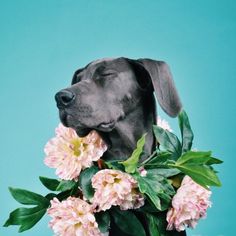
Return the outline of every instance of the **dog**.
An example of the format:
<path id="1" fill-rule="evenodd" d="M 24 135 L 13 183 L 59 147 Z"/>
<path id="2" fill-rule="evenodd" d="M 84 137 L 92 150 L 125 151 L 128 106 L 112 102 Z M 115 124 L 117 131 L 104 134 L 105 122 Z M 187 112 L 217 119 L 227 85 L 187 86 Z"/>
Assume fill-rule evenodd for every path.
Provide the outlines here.
<path id="1" fill-rule="evenodd" d="M 145 133 L 147 133 L 144 151 L 145 154 L 144 159 L 151 154 L 156 144 L 152 130 L 152 126 L 156 121 L 156 105 L 153 90 L 160 105 L 165 112 L 172 117 L 177 116 L 182 106 L 173 81 L 169 67 L 165 62 L 146 59 L 142 59 L 134 60 L 126 58 L 118 58 L 114 59 L 103 59 L 92 62 L 85 67 L 76 71 L 73 77 L 71 86 L 58 92 L 55 97 L 59 111 L 60 119 L 64 126 L 73 128 L 80 137 L 86 136 L 91 130 L 96 130 L 104 140 L 108 146 L 108 150 L 103 157 L 106 160 L 123 159 L 127 159 L 135 148 L 138 139 Z"/>
<path id="2" fill-rule="evenodd" d="M 153 151 L 156 145 L 152 127 L 156 122 L 157 113 L 156 108 L 156 99 L 164 111 L 171 117 L 176 117 L 182 108 L 181 102 L 174 84 L 170 70 L 168 66 L 165 62 L 148 59 L 140 59 L 136 60 L 122 57 L 118 58 L 107 58 L 94 61 L 83 68 L 79 69 L 74 73 L 71 86 L 56 93 L 55 97 L 59 113 L 60 119 L 64 126 L 73 128 L 80 137 L 84 137 L 92 130 L 96 130 L 104 140 L 108 147 L 102 158 L 105 160 L 124 160 L 128 158 L 136 147 L 137 141 L 142 135 L 146 133 L 146 142 L 144 148 L 143 160 L 147 158 Z M 185 232 L 179 233 L 174 231 L 169 235 L 185 235 Z M 114 232 L 109 235 L 124 235 L 126 234 Z"/>

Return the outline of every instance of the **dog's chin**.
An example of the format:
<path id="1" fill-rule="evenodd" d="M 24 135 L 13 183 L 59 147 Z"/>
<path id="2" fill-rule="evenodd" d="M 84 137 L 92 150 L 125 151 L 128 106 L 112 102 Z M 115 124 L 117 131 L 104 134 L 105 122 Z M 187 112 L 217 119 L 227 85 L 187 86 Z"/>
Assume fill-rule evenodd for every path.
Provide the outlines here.
<path id="1" fill-rule="evenodd" d="M 90 133 L 91 129 L 87 128 L 78 128 L 75 130 L 78 136 L 80 137 L 84 137 L 88 135 Z"/>
<path id="2" fill-rule="evenodd" d="M 109 122 L 105 123 L 105 122 L 100 124 L 96 126 L 90 127 L 91 128 L 87 127 L 79 127 L 75 128 L 75 130 L 78 136 L 80 137 L 84 137 L 88 135 L 92 130 L 95 130 L 103 132 L 108 132 L 112 131 L 115 127 L 116 123 L 115 121 L 113 121 Z"/>

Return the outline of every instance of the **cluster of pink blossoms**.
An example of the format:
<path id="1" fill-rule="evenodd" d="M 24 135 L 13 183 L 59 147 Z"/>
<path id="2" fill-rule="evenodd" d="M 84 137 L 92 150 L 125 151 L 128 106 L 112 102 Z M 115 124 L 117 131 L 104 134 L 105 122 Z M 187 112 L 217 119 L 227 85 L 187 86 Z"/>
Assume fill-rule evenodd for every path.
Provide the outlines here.
<path id="1" fill-rule="evenodd" d="M 182 182 L 180 187 L 177 191 L 176 195 L 172 198 L 172 208 L 168 211 L 167 216 L 167 221 L 168 223 L 167 230 L 171 230 L 175 229 L 178 231 L 182 231 L 189 227 L 194 228 L 200 218 L 204 218 L 206 216 L 206 212 L 207 208 L 211 206 L 211 203 L 209 199 L 212 192 L 204 188 L 193 181 L 189 176 L 185 176 Z"/>
<path id="2" fill-rule="evenodd" d="M 105 211 L 109 209 L 113 206 L 119 206 L 121 210 L 136 209 L 144 205 L 144 197 L 138 190 L 138 182 L 130 175 L 118 170 L 103 169 L 96 173 L 92 178 L 92 186 L 95 190 L 94 196 L 91 201 L 91 204 L 78 198 L 70 197 L 61 202 L 55 197 L 51 202 L 51 206 L 48 210 L 48 214 L 53 218 L 48 225 L 52 228 L 56 235 L 63 236 L 105 236 L 109 233 L 102 234 L 99 230 L 98 225 L 95 219 L 94 212 Z M 67 128 L 60 124 L 56 130 L 56 137 L 52 138 L 45 146 L 45 154 L 46 152 L 45 164 L 50 167 L 56 168 L 56 173 L 61 179 L 68 180 L 77 180 L 81 170 L 89 167 L 103 155 L 107 148 L 104 142 L 94 130 L 84 138 L 79 138 L 73 129 Z M 209 199 L 211 192 L 197 184 L 189 177 L 185 176 L 180 187 L 172 200 L 172 205 L 167 214 L 167 221 L 168 223 L 167 230 L 174 230 L 181 231 L 188 227 L 194 228 L 200 218 L 205 217 L 207 208 L 212 205 Z M 170 124 L 158 117 L 157 125 L 171 132 Z M 140 176 L 146 176 L 147 172 L 144 168 L 139 168 Z"/>
<path id="3" fill-rule="evenodd" d="M 138 190 L 138 185 L 136 180 L 130 175 L 126 173 L 122 172 L 118 170 L 113 170 L 105 169 L 98 172 L 93 176 L 92 181 L 92 185 L 95 190 L 95 193 L 92 202 L 97 211 L 104 211 L 109 209 L 113 206 L 120 206 L 121 210 L 125 210 L 139 208 L 144 205 L 144 198 L 142 194 Z"/>
<path id="4" fill-rule="evenodd" d="M 103 234 L 99 231 L 98 225 L 93 214 L 93 210 L 91 205 L 84 201 L 78 198 L 73 197 L 69 197 L 68 199 L 61 202 L 55 197 L 51 202 L 51 206 L 47 212 L 52 219 L 49 223 L 49 225 L 53 230 L 56 235 L 63 236 L 107 236 L 109 233 Z"/>
<path id="5" fill-rule="evenodd" d="M 82 138 L 78 137 L 76 133 L 73 129 L 64 127 L 61 123 L 56 129 L 56 137 L 49 140 L 45 147 L 46 157 L 44 161 L 46 165 L 52 168 L 56 168 L 56 173 L 61 179 L 68 180 L 77 179 L 81 171 L 82 170 L 89 167 L 93 164 L 93 161 L 97 161 L 103 154 L 106 151 L 107 147 L 103 141 L 98 134 L 94 131 L 90 132 L 86 137 Z"/>
<path id="6" fill-rule="evenodd" d="M 55 197 L 51 202 L 51 206 L 47 212 L 52 219 L 48 225 L 52 228 L 56 235 L 65 236 L 104 236 L 109 234 L 103 234 L 99 231 L 97 223 L 94 216 L 94 212 L 108 209 L 112 206 L 119 206 L 123 210 L 138 208 L 144 205 L 144 199 L 137 189 L 137 183 L 135 179 L 128 174 L 115 170 L 101 170 L 92 178 L 92 182 L 95 192 L 92 204 L 78 198 L 70 197 L 61 202 Z M 45 154 L 46 152 L 45 164 L 52 168 L 56 168 L 56 173 L 62 180 L 77 180 L 82 170 L 89 167 L 103 155 L 107 148 L 105 144 L 98 134 L 94 131 L 90 132 L 86 137 L 82 138 L 78 137 L 76 133 L 73 129 L 64 127 L 61 123 L 56 129 L 56 137 L 52 138 L 45 146 Z"/>
<path id="7" fill-rule="evenodd" d="M 111 208 L 111 206 L 119 206 L 123 210 L 138 208 L 144 205 L 144 198 L 137 190 L 137 181 L 130 175 L 117 170 L 101 170 L 94 175 L 92 179 L 92 185 L 95 189 L 95 193 L 91 204 L 90 204 L 83 200 L 74 197 L 70 197 L 61 202 L 55 197 L 51 202 L 51 206 L 47 212 L 52 219 L 48 225 L 52 228 L 56 235 L 63 236 L 107 236 L 109 232 L 102 234 L 99 229 L 93 212 L 104 211 Z"/>

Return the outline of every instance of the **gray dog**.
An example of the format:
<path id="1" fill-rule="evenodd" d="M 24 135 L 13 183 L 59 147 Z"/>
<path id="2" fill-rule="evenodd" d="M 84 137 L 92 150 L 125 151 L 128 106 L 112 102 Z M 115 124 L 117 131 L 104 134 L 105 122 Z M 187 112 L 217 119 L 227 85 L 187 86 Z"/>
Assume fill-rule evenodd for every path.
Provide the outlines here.
<path id="1" fill-rule="evenodd" d="M 134 60 L 122 57 L 114 59 L 103 59 L 92 62 L 85 67 L 76 71 L 73 77 L 71 86 L 58 92 L 55 97 L 59 111 L 61 121 L 65 126 L 73 128 L 80 137 L 86 136 L 91 130 L 96 130 L 104 140 L 108 146 L 108 150 L 104 154 L 103 159 L 108 160 L 127 159 L 135 148 L 138 139 L 145 133 L 147 133 L 143 159 L 147 158 L 153 151 L 156 144 L 152 129 L 152 125 L 156 123 L 156 106 L 155 99 L 153 95 L 153 90 L 160 105 L 165 112 L 172 117 L 176 117 L 180 111 L 182 106 L 173 81 L 168 65 L 162 61 L 156 61 L 148 59 L 142 59 Z M 126 235 L 117 231 L 109 234 L 111 235 Z M 181 233 L 173 232 L 169 235 L 185 235 L 185 232 Z"/>
<path id="2" fill-rule="evenodd" d="M 65 126 L 75 129 L 78 135 L 82 137 L 88 134 L 93 129 L 99 132 L 106 142 L 109 147 L 103 158 L 106 159 L 125 159 L 130 156 L 136 145 L 138 139 L 145 133 L 147 133 L 145 149 L 146 155 L 150 155 L 155 145 L 152 129 L 152 125 L 156 122 L 156 109 L 155 100 L 153 94 L 153 87 L 159 103 L 165 112 L 173 117 L 177 116 L 181 108 L 180 100 L 176 91 L 168 65 L 164 62 L 145 59 L 133 60 L 125 58 L 119 58 L 115 59 L 104 59 L 95 61 L 89 64 L 85 67 L 76 71 L 72 80 L 72 86 L 62 90 L 55 95 L 60 114 L 60 119 Z"/>

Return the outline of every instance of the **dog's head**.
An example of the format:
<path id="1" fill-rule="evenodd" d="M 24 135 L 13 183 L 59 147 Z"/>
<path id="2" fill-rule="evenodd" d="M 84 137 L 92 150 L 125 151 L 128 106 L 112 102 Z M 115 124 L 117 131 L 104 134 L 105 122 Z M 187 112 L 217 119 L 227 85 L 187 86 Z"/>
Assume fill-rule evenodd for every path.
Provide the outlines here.
<path id="1" fill-rule="evenodd" d="M 125 119 L 126 115 L 133 111 L 139 105 L 142 98 L 149 94 L 154 90 L 159 103 L 166 113 L 173 117 L 177 115 L 181 108 L 181 103 L 174 85 L 169 67 L 165 62 L 146 59 L 141 59 L 135 60 L 124 58 L 117 58 L 115 59 L 103 59 L 92 62 L 85 67 L 76 71 L 73 77 L 71 86 L 58 92 L 55 96 L 60 115 L 60 119 L 65 126 L 75 129 L 79 136 L 85 136 L 93 129 L 104 132 L 108 132 L 115 128 L 116 124 L 121 120 Z"/>

